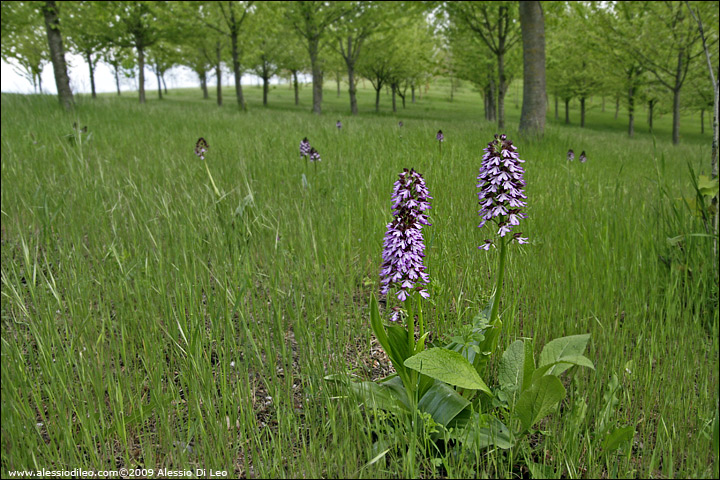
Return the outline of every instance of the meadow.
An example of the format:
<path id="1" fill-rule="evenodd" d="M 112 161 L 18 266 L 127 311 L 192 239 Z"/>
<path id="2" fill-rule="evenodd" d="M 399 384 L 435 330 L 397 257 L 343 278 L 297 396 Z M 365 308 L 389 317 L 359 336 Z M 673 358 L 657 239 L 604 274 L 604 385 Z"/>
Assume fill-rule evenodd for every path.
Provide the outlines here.
<path id="1" fill-rule="evenodd" d="M 259 87 L 245 87 L 249 112 L 238 112 L 229 87 L 221 109 L 197 89 L 172 91 L 160 102 L 152 90 L 144 106 L 132 94 L 78 97 L 75 112 L 62 112 L 55 97 L 2 94 L 1 232 L 2 236 L 2 476 L 13 470 L 108 469 L 130 468 L 223 471 L 233 478 L 398 478 L 408 471 L 408 452 L 392 450 L 378 457 L 375 417 L 324 377 L 349 371 L 365 380 L 389 373 L 389 362 L 370 330 L 368 304 L 372 293 L 378 296 L 382 241 L 391 213 L 392 184 L 404 167 L 422 172 L 432 197 L 425 263 L 431 279 L 424 317 L 434 339 L 445 339 L 470 322 L 492 294 L 496 252 L 477 249 L 488 235 L 478 227 L 476 179 L 483 149 L 496 133 L 507 133 L 524 159 L 528 216 L 521 226 L 530 243 L 510 248 L 501 314 L 505 321 L 499 345 L 504 348 L 517 338 L 534 338 L 536 349 L 555 337 L 591 333 L 588 355 L 596 369 L 573 370 L 566 381 L 568 396 L 521 448 L 523 459 L 544 466 L 544 475 L 560 478 L 718 478 L 718 455 L 711 443 L 718 410 L 718 267 L 702 222 L 684 199 L 695 196 L 690 172 L 709 174 L 711 133 L 700 134 L 698 115 L 682 117 L 680 146 L 670 144 L 670 114 L 657 120 L 653 138 L 640 114 L 634 139 L 627 138 L 625 112 L 615 121 L 610 101 L 604 112 L 595 98 L 582 129 L 575 104 L 570 126 L 550 119 L 543 139 L 523 138 L 516 132 L 520 113 L 510 88 L 507 131 L 483 119 L 481 96 L 466 85 L 450 98 L 447 82 L 437 81 L 413 104 L 393 115 L 386 94 L 376 115 L 372 88 L 359 89 L 360 116 L 350 117 L 346 89 L 339 98 L 328 81 L 321 116 L 311 114 L 310 87 L 303 87 L 298 107 L 286 85 L 272 89 L 265 109 Z M 446 455 L 440 462 L 419 454 L 414 470 L 423 478 L 528 477 L 533 473 L 501 449 Z M 634 427 L 632 439 L 610 454 L 603 451 L 599 424 Z M 298 142 L 307 136 L 323 160 L 308 166 L 298 155 Z M 205 162 L 221 195 L 218 200 L 203 163 L 192 151 L 199 136 L 210 143 Z M 565 161 L 568 148 L 587 152 L 587 163 Z M 441 151 L 434 135 L 441 128 L 445 136 Z"/>

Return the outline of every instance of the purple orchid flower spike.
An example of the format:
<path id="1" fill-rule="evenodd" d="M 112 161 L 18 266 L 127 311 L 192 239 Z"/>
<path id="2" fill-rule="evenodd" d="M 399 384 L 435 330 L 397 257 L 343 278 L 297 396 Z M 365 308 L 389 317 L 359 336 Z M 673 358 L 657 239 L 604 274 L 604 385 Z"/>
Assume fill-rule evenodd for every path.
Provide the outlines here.
<path id="1" fill-rule="evenodd" d="M 340 120 L 338 120 L 336 124 L 336 126 L 338 129 L 339 131 L 342 127 L 342 124 Z"/>
<path id="2" fill-rule="evenodd" d="M 569 149 L 567 153 L 567 161 L 573 161 L 575 157 L 574 151 L 571 149 Z"/>
<path id="3" fill-rule="evenodd" d="M 436 135 L 436 140 L 439 142 L 443 142 L 444 140 L 444 136 L 442 132 L 442 130 L 438 130 L 437 134 Z"/>
<path id="4" fill-rule="evenodd" d="M 317 162 L 321 161 L 320 155 L 318 151 L 313 148 L 311 148 L 309 152 L 309 158 L 311 162 Z"/>
<path id="5" fill-rule="evenodd" d="M 425 287 L 429 284 L 429 277 L 425 270 L 423 260 L 425 247 L 421 230 L 423 226 L 429 226 L 428 216 L 425 212 L 431 208 L 429 201 L 431 197 L 421 174 L 411 169 L 405 169 L 399 175 L 399 180 L 395 182 L 392 198 L 394 220 L 388 224 L 384 240 L 383 261 L 380 274 L 381 280 L 380 294 L 386 295 L 390 288 L 396 288 L 398 300 L 404 301 L 415 292 L 425 298 L 430 297 Z M 392 321 L 399 319 L 397 310 L 393 315 Z"/>
<path id="6" fill-rule="evenodd" d="M 483 218 L 478 227 L 482 227 L 489 221 L 493 221 L 498 227 L 497 235 L 504 237 L 512 231 L 515 226 L 519 225 L 521 219 L 526 218 L 525 213 L 521 212 L 521 208 L 526 206 L 524 190 L 524 171 L 521 165 L 525 161 L 520 159 L 516 148 L 504 134 L 499 136 L 495 134 L 495 140 L 489 143 L 485 150 L 479 174 L 477 187 L 481 189 L 478 196 L 480 206 L 479 215 Z M 521 244 L 527 242 L 527 238 L 521 237 L 521 233 L 514 233 L 511 238 Z M 491 240 L 487 240 L 479 248 L 487 250 L 494 244 Z"/>
<path id="7" fill-rule="evenodd" d="M 587 158 L 584 150 L 583 150 L 580 155 L 579 160 L 581 163 L 585 163 L 587 160 Z"/>

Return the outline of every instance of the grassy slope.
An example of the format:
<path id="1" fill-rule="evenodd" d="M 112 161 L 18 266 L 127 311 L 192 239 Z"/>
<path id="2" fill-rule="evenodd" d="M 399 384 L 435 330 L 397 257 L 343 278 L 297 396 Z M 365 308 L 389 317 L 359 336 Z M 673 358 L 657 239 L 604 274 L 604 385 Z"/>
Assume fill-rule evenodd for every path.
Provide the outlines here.
<path id="1" fill-rule="evenodd" d="M 429 326 L 440 337 L 469 320 L 491 292 L 495 253 L 476 249 L 488 233 L 477 229 L 475 178 L 484 146 L 497 131 L 483 119 L 479 94 L 464 89 L 451 101 L 442 86 L 433 85 L 427 95 L 395 116 L 383 96 L 382 113 L 348 117 L 346 96 L 325 90 L 324 116 L 309 115 L 310 88 L 303 89 L 300 107 L 292 106 L 292 92 L 284 86 L 271 90 L 269 109 L 261 107 L 259 88 L 246 88 L 250 112 L 237 113 L 228 87 L 222 110 L 194 90 L 171 92 L 167 99 L 137 106 L 135 97 L 81 99 L 75 114 L 60 113 L 55 98 L 2 95 L 2 469 L 141 466 L 230 470 L 230 475 L 340 477 L 401 475 L 402 457 L 362 467 L 372 456 L 366 418 L 347 400 L 334 398 L 321 377 L 351 368 L 367 378 L 379 358 L 371 340 L 366 304 L 375 289 L 384 227 L 389 218 L 392 183 L 403 166 L 421 171 L 433 196 L 432 225 L 426 231 L 428 270 L 432 278 Z M 708 429 L 718 402 L 717 287 L 705 238 L 689 238 L 681 255 L 667 246 L 666 237 L 701 229 L 684 208 L 674 220 L 671 201 L 659 193 L 664 184 L 672 198 L 691 195 L 687 161 L 698 171 L 708 170 L 710 137 L 691 119 L 682 119 L 683 144 L 670 146 L 670 117 L 657 120 L 657 147 L 640 120 L 636 139 L 627 139 L 624 123 L 596 106 L 589 111 L 586 129 L 550 123 L 544 141 L 523 140 L 515 132 L 519 113 L 511 96 L 507 104 L 510 135 L 525 160 L 529 216 L 522 229 L 532 242 L 511 252 L 505 289 L 503 346 L 519 336 L 534 336 L 536 348 L 558 336 L 589 332 L 596 372 L 576 372 L 563 412 L 544 423 L 544 462 L 568 476 L 707 476 L 717 473 L 717 456 L 709 455 Z M 610 418 L 619 425 L 636 424 L 634 444 L 620 458 L 601 459 L 594 433 L 611 375 L 619 377 L 618 406 Z M 502 455 L 494 454 L 478 465 L 457 458 L 444 473 L 427 468 L 425 475 L 507 475 L 511 468 Z M 209 141 L 208 167 L 225 198 L 214 205 L 206 170 L 191 151 L 200 135 Z M 322 164 L 308 170 L 298 158 L 298 143 L 305 135 L 321 153 Z M 82 147 L 67 140 L 74 120 L 90 129 Z M 587 150 L 588 164 L 565 163 L 566 149 Z M 361 111 L 373 110 L 374 92 L 361 90 Z M 439 128 L 446 134 L 441 155 L 434 137 Z M 669 268 L 658 258 L 675 259 Z M 301 187 L 304 172 L 311 188 Z"/>

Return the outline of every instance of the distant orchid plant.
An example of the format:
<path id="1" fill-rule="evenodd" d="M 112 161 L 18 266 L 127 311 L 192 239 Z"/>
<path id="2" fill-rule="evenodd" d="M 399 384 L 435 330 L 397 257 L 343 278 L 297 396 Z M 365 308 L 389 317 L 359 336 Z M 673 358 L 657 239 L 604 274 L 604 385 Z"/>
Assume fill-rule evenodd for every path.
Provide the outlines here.
<path id="1" fill-rule="evenodd" d="M 209 149 L 209 145 L 207 141 L 201 136 L 196 143 L 194 151 L 195 155 L 199 157 L 203 161 L 210 180 L 215 194 L 218 198 L 222 197 L 218 189 L 210 172 L 209 168 L 205 159 L 205 155 Z"/>

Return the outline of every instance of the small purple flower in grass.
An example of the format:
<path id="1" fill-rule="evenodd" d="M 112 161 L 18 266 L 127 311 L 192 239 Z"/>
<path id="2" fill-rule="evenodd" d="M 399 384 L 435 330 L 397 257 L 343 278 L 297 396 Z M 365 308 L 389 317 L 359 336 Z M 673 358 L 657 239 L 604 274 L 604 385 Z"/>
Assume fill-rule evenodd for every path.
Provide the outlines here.
<path id="1" fill-rule="evenodd" d="M 587 161 L 587 158 L 584 150 L 583 150 L 580 155 L 579 160 L 582 164 L 583 163 Z"/>
<path id="2" fill-rule="evenodd" d="M 311 146 L 306 136 L 300 143 L 300 156 L 301 158 L 304 156 L 306 157 L 310 155 Z"/>
<path id="3" fill-rule="evenodd" d="M 444 141 L 444 136 L 441 129 L 437 132 L 436 139 L 437 141 L 442 142 Z"/>
<path id="4" fill-rule="evenodd" d="M 336 126 L 338 129 L 339 131 L 342 127 L 342 124 L 340 120 L 338 120 L 336 124 Z"/>
<path id="5" fill-rule="evenodd" d="M 571 149 L 569 149 L 567 153 L 567 161 L 573 161 L 575 157 L 574 151 Z"/>
<path id="6" fill-rule="evenodd" d="M 195 154 L 203 160 L 205 160 L 204 155 L 209 149 L 209 145 L 206 140 L 202 137 L 200 137 L 197 142 L 195 148 Z"/>
<path id="7" fill-rule="evenodd" d="M 310 148 L 309 155 L 309 157 L 310 161 L 314 162 L 317 161 L 321 161 L 320 155 L 318 151 L 314 148 Z"/>
<path id="8" fill-rule="evenodd" d="M 400 121 L 399 120 L 398 125 L 401 129 L 402 128 L 404 124 L 402 123 L 404 122 Z"/>
<path id="9" fill-rule="evenodd" d="M 519 210 L 526 205 L 524 191 L 524 171 L 521 165 L 525 161 L 520 159 L 515 147 L 505 134 L 499 136 L 495 134 L 495 140 L 489 143 L 485 150 L 479 174 L 477 187 L 481 189 L 478 196 L 480 206 L 479 215 L 483 218 L 478 227 L 482 227 L 489 221 L 495 222 L 498 228 L 497 235 L 504 237 L 527 216 Z M 511 239 L 521 244 L 527 243 L 527 238 L 521 237 L 521 233 L 514 233 Z M 493 243 L 490 239 L 478 248 L 488 250 Z"/>
<path id="10" fill-rule="evenodd" d="M 421 228 L 430 225 L 426 211 L 431 208 L 429 201 L 431 197 L 426 187 L 422 175 L 412 169 L 404 169 L 395 183 L 392 198 L 394 219 L 387 226 L 382 257 L 383 261 L 380 274 L 381 280 L 380 293 L 386 295 L 391 287 L 397 289 L 397 298 L 403 302 L 415 291 L 425 298 L 430 296 L 425 287 L 429 282 L 429 277 L 425 270 L 423 260 L 425 247 Z M 392 317 L 393 322 L 399 318 L 397 310 Z"/>

